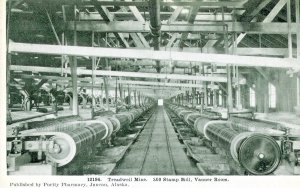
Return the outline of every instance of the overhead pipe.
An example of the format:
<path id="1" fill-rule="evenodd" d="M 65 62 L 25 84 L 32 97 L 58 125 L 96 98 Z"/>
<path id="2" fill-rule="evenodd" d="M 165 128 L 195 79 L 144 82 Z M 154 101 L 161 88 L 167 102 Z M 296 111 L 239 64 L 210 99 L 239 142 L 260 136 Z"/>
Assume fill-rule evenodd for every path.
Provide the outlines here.
<path id="1" fill-rule="evenodd" d="M 150 24 L 150 30 L 151 34 L 153 37 L 154 50 L 157 51 L 159 50 L 160 44 L 160 31 L 161 27 L 160 12 L 160 0 L 149 0 L 149 6 Z M 161 72 L 160 61 L 158 60 L 156 60 L 156 69 L 159 74 Z"/>

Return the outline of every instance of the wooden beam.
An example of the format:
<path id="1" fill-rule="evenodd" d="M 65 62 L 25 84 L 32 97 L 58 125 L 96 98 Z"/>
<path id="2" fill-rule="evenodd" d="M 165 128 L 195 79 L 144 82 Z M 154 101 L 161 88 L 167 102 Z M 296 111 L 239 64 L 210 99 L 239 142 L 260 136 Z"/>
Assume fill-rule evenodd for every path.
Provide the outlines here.
<path id="1" fill-rule="evenodd" d="M 99 4 L 95 3 L 95 1 L 91 1 L 94 2 L 94 5 L 97 10 L 102 17 L 106 22 L 110 22 L 114 20 L 114 19 L 113 15 L 111 15 L 107 8 L 102 6 Z M 114 34 L 116 37 L 124 47 L 128 48 L 129 46 L 128 42 L 127 42 L 122 34 L 123 33 L 114 32 Z"/>
<path id="2" fill-rule="evenodd" d="M 286 4 L 287 0 L 279 0 L 279 1 L 268 15 L 264 18 L 263 23 L 268 23 L 272 22 L 272 21 L 276 16 L 279 12 L 284 6 Z M 237 45 L 239 44 L 246 35 L 248 33 L 244 33 L 240 34 L 237 38 L 236 41 L 235 41 Z M 289 25 L 287 23 L 286 26 L 287 32 L 288 34 L 289 30 L 287 26 Z M 252 22 L 255 20 L 253 19 L 250 21 Z"/>
<path id="3" fill-rule="evenodd" d="M 264 18 L 263 22 L 265 23 L 272 22 L 275 17 L 277 16 L 280 11 L 285 5 L 287 2 L 287 0 L 279 0 L 279 1 L 268 15 Z"/>
<path id="4" fill-rule="evenodd" d="M 70 81 L 73 79 L 70 77 L 58 76 L 54 76 L 38 75 L 34 75 L 24 74 L 18 75 L 20 74 L 14 74 L 13 77 L 16 78 L 26 78 L 24 79 L 28 78 L 45 79 L 50 81 L 54 80 L 52 81 Z M 83 77 L 85 78 L 80 77 L 76 79 L 78 80 L 76 81 L 89 82 L 92 80 L 92 77 Z M 95 81 L 98 83 L 103 83 L 103 79 L 98 77 L 99 78 L 95 78 L 94 82 Z"/>
<path id="5" fill-rule="evenodd" d="M 185 7 L 177 7 L 174 12 L 161 12 L 161 16 L 162 20 L 174 20 L 172 19 L 176 18 L 174 21 L 178 18 L 178 19 L 182 20 L 186 18 L 187 17 L 187 13 L 182 13 L 181 10 Z M 121 20 L 125 21 L 137 19 L 137 20 L 141 21 L 141 18 L 145 19 L 144 18 L 144 17 L 133 13 L 134 12 L 111 12 L 113 11 L 109 12 L 114 16 L 115 21 Z M 196 16 L 195 21 L 222 21 L 222 19 L 220 13 L 210 12 L 199 12 Z M 91 13 L 87 14 L 84 12 L 80 12 L 79 14 L 79 18 L 81 21 L 85 21 L 90 20 L 90 21 L 94 20 L 103 20 L 103 19 L 99 13 L 93 12 L 89 12 Z M 232 15 L 230 13 L 226 13 L 224 17 L 226 21 L 232 21 L 233 19 Z M 149 12 L 144 12 L 143 14 L 148 21 L 149 19 Z M 31 15 L 34 12 L 30 12 Z M 129 6 L 132 7 L 136 7 L 134 6 Z M 170 21 L 168 22 L 171 23 Z"/>
<path id="6" fill-rule="evenodd" d="M 160 6 L 201 6 L 206 9 L 207 8 L 214 8 L 224 6 L 230 8 L 244 9 L 244 5 L 247 0 L 241 0 L 219 1 L 217 0 L 213 1 L 199 0 L 195 1 L 185 0 L 176 1 L 163 1 Z M 143 0 L 132 1 L 114 0 L 112 1 L 102 0 L 95 1 L 103 6 L 135 6 L 148 7 L 148 5 L 147 1 Z M 51 4 L 54 5 L 72 5 L 76 4 L 84 6 L 91 6 L 92 2 L 92 0 L 51 0 Z M 49 1 L 47 0 L 27 0 L 30 2 L 35 2 L 44 3 Z"/>
<path id="7" fill-rule="evenodd" d="M 187 23 L 189 24 L 193 24 L 196 17 L 197 13 L 199 9 L 199 7 L 195 6 L 196 7 L 191 7 L 191 10 L 190 8 L 189 14 L 187 18 Z M 187 39 L 188 33 L 184 33 L 181 35 L 180 44 L 179 43 L 180 48 L 183 48 L 184 42 Z"/>
<path id="8" fill-rule="evenodd" d="M 260 4 L 256 7 L 253 9 L 253 6 L 250 11 L 252 11 L 245 17 L 250 17 L 250 19 L 246 19 L 245 21 L 251 21 L 253 17 L 254 17 L 265 7 L 273 0 L 262 0 Z"/>
<path id="9" fill-rule="evenodd" d="M 246 1 L 244 0 L 226 1 L 210 1 L 198 0 L 196 1 L 178 1 L 168 2 L 164 1 L 159 5 L 164 6 L 200 6 L 204 8 L 213 7 L 220 7 L 224 6 L 230 8 L 241 8 L 245 7 L 243 6 Z M 116 6 L 138 6 L 147 7 L 148 5 L 149 4 L 145 1 L 99 1 L 97 2 L 103 6 L 109 6 L 107 5 Z"/>
<path id="10" fill-rule="evenodd" d="M 219 66 L 225 66 L 228 64 L 250 67 L 256 66 L 263 67 L 286 68 L 290 68 L 299 69 L 300 65 L 296 59 L 276 58 L 265 57 L 243 56 L 232 55 L 224 54 L 206 54 L 186 52 L 155 51 L 148 50 L 123 49 L 90 47 L 68 46 L 49 45 L 41 44 L 37 44 L 19 43 L 9 42 L 9 53 L 15 52 L 24 53 L 35 53 L 39 54 L 60 55 L 71 55 L 96 57 L 117 58 L 124 58 L 145 59 L 173 61 L 194 62 L 200 62 L 199 65 L 202 63 L 213 63 Z"/>
<path id="11" fill-rule="evenodd" d="M 145 22 L 145 20 L 143 16 L 141 14 L 137 8 L 138 7 L 133 6 L 129 6 L 129 8 L 138 21 L 143 22 Z M 150 47 L 149 43 L 147 42 L 142 33 L 138 33 L 136 34 L 139 39 L 144 46 L 145 47 Z M 136 38 L 135 40 L 137 41 L 138 39 Z M 133 38 L 132 34 L 131 37 Z"/>
<path id="12" fill-rule="evenodd" d="M 130 33 L 130 35 L 132 38 L 136 46 L 136 47 L 143 48 L 144 46 L 144 45 L 141 41 L 139 36 L 135 33 Z M 150 47 L 149 44 L 148 47 Z"/>
<path id="13" fill-rule="evenodd" d="M 176 8 L 170 17 L 168 21 L 169 24 L 171 24 L 171 23 L 176 21 L 177 17 L 181 14 L 180 13 L 184 7 L 180 6 Z M 175 33 L 171 38 L 166 46 L 169 47 L 173 46 L 172 45 L 178 37 L 179 37 L 181 36 L 177 33 Z"/>
<path id="14" fill-rule="evenodd" d="M 236 22 L 233 27 L 232 22 L 224 22 L 224 24 L 218 22 L 196 22 L 193 24 L 187 24 L 184 22 L 174 22 L 171 24 L 167 24 L 166 22 L 162 22 L 161 31 L 164 32 L 179 33 L 177 32 L 183 33 L 188 32 L 192 33 L 196 32 L 213 33 L 223 33 L 223 25 L 228 25 L 228 32 L 246 33 L 253 34 L 258 34 L 262 33 L 267 34 L 287 34 L 288 32 L 287 23 L 277 22 L 268 23 L 254 22 Z M 149 22 L 129 21 L 113 21 L 108 23 L 97 21 L 80 21 L 77 25 L 77 30 L 80 31 L 111 32 L 134 33 L 149 33 L 150 31 Z M 66 25 L 66 30 L 74 30 L 74 26 L 73 21 L 69 21 Z M 294 35 L 296 32 L 296 24 L 292 22 L 291 27 L 291 31 Z"/>
<path id="15" fill-rule="evenodd" d="M 137 85 L 141 85 L 154 86 L 158 86 L 175 87 L 180 87 L 195 88 L 200 88 L 204 85 L 200 84 L 195 84 L 179 83 L 162 82 L 157 82 L 141 81 L 132 81 L 124 80 L 120 80 L 119 82 L 124 84 Z"/>
<path id="16" fill-rule="evenodd" d="M 211 82 L 209 81 L 222 82 L 226 82 L 226 77 L 218 76 L 220 77 L 202 76 L 195 76 L 176 74 L 163 74 L 153 73 L 131 72 L 122 72 L 114 71 L 98 70 L 94 70 L 94 74 L 98 76 L 103 76 L 124 77 L 130 77 L 143 78 L 164 79 L 185 80 L 191 80 L 206 81 Z M 62 69 L 60 68 L 45 67 L 29 66 L 24 66 L 10 65 L 10 70 L 18 71 L 22 70 L 23 71 L 35 71 L 39 72 L 56 73 L 61 73 Z M 87 70 L 77 69 L 77 75 L 92 75 L 92 70 Z M 70 74 L 70 69 L 64 69 L 63 72 L 69 74 Z"/>

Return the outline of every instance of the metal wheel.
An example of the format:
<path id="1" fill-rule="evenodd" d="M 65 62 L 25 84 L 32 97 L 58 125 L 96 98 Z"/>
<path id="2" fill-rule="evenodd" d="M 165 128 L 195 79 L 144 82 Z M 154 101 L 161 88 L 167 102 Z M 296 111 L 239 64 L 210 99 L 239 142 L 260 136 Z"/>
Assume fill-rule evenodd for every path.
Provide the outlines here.
<path id="1" fill-rule="evenodd" d="M 249 172 L 252 174 L 257 175 L 264 175 L 269 174 L 276 170 L 280 162 L 281 156 L 281 151 L 279 146 L 274 139 L 268 136 L 260 134 L 256 134 L 249 137 L 243 141 L 239 149 L 239 156 L 238 156 L 240 164 Z"/>

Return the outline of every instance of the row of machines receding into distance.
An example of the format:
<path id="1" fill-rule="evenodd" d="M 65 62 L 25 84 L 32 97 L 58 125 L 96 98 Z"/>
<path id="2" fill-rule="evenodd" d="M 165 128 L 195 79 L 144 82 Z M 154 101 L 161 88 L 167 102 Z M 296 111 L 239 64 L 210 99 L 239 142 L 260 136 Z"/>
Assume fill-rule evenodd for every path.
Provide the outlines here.
<path id="1" fill-rule="evenodd" d="M 84 119 L 78 116 L 71 116 L 57 117 L 53 119 L 35 119 L 12 124 L 7 126 L 7 174 L 12 175 L 28 175 L 32 174 L 65 175 L 100 174 L 109 176 L 116 164 L 124 155 L 126 151 L 138 136 L 156 109 L 155 101 L 151 102 L 115 113 L 110 111 L 94 112 L 92 119 Z M 226 118 L 220 113 L 206 109 L 202 111 L 186 106 L 180 106 L 170 103 L 165 103 L 168 115 L 178 135 L 188 130 L 196 136 L 188 138 L 184 141 L 188 156 L 195 160 L 202 175 L 265 175 L 269 174 L 276 175 L 291 175 L 300 174 L 300 129 L 296 126 L 289 124 L 255 119 L 252 113 L 248 111 L 231 114 Z"/>
<path id="2" fill-rule="evenodd" d="M 35 120 L 7 125 L 7 171 L 8 175 L 64 175 L 97 174 L 101 174 L 101 172 L 91 172 L 91 169 L 96 165 L 92 164 L 86 169 L 82 169 L 91 161 L 107 148 L 111 148 L 115 145 L 125 145 L 129 147 L 127 140 L 116 140 L 117 137 L 120 138 L 125 135 L 136 133 L 141 130 L 140 125 L 144 125 L 151 116 L 153 112 L 153 102 L 149 102 L 137 107 L 117 113 L 109 111 L 100 112 L 95 112 L 96 116 L 92 119 L 88 120 L 84 119 L 79 116 L 67 116 L 48 119 L 40 119 L 40 121 Z"/>
<path id="3" fill-rule="evenodd" d="M 180 106 L 170 103 L 166 105 L 169 112 L 170 119 L 175 118 L 174 124 L 184 123 L 186 127 L 181 129 L 185 131 L 188 126 L 196 136 L 191 145 L 204 150 L 197 153 L 201 153 L 201 160 L 192 154 L 190 155 L 197 160 L 202 162 L 202 166 L 209 166 L 204 174 L 213 175 L 265 175 L 269 174 L 276 175 L 291 175 L 300 174 L 300 132 L 298 127 L 290 124 L 254 119 L 253 113 L 240 113 L 230 114 L 229 118 L 223 119 L 221 113 L 212 111 L 203 111 L 201 112 L 186 106 Z M 210 152 L 206 152 L 208 148 Z M 170 115 L 173 112 L 173 116 Z"/>

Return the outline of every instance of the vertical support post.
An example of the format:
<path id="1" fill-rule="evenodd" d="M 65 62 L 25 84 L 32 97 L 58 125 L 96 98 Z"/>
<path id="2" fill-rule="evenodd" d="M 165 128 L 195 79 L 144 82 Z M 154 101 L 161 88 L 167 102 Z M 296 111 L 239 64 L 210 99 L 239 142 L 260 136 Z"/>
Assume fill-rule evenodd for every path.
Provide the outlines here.
<path id="1" fill-rule="evenodd" d="M 231 71 L 231 67 L 228 63 L 226 67 L 227 73 L 227 102 L 228 116 L 229 118 L 229 113 L 232 112 L 233 108 L 232 91 Z M 224 44 L 225 54 L 228 54 L 229 50 L 228 37 L 227 29 L 227 25 L 225 25 L 224 18 L 224 7 L 222 7 L 222 21 L 224 25 L 223 26 L 224 40 Z"/>
<path id="2" fill-rule="evenodd" d="M 189 91 L 186 91 L 186 103 L 189 104 Z"/>
<path id="3" fill-rule="evenodd" d="M 217 98 L 216 89 L 213 89 L 213 107 L 217 107 Z"/>
<path id="4" fill-rule="evenodd" d="M 134 100 L 135 108 L 137 105 L 137 94 L 135 89 L 134 91 Z"/>
<path id="5" fill-rule="evenodd" d="M 128 84 L 128 104 L 130 107 L 131 103 L 131 97 L 130 88 Z"/>
<path id="6" fill-rule="evenodd" d="M 100 104 L 102 108 L 104 106 L 103 101 L 103 94 L 104 96 L 103 92 L 104 80 L 104 76 L 103 79 L 103 83 L 101 85 L 101 91 Z"/>
<path id="7" fill-rule="evenodd" d="M 92 57 L 92 91 L 91 89 L 92 95 L 92 111 L 93 111 L 96 104 L 95 100 L 94 91 L 95 76 L 94 71 L 96 67 L 96 57 Z M 94 35 L 94 31 L 92 31 L 92 48 L 94 45 L 94 41 L 95 37 Z"/>
<path id="8" fill-rule="evenodd" d="M 9 109 L 10 99 L 10 85 L 9 87 L 10 81 L 10 69 L 9 69 L 11 62 L 11 54 L 9 53 L 8 52 L 9 41 L 10 27 L 11 8 L 12 1 L 8 1 L 8 5 L 7 20 L 6 37 L 6 59 L 7 57 L 6 64 L 6 100 L 7 98 L 6 109 L 7 118 L 6 120 L 9 125 L 12 121 L 12 119 L 11 114 Z"/>
<path id="9" fill-rule="evenodd" d="M 180 98 L 181 100 L 180 99 L 181 105 L 182 107 L 183 105 L 183 100 L 184 94 L 182 93 Z"/>
<path id="10" fill-rule="evenodd" d="M 208 106 L 208 97 L 207 88 L 207 84 L 205 81 L 204 86 L 204 100 L 203 98 L 204 101 L 203 102 L 204 108 Z"/>
<path id="11" fill-rule="evenodd" d="M 194 107 L 194 103 L 195 95 L 195 88 L 192 88 L 192 109 Z"/>
<path id="12" fill-rule="evenodd" d="M 109 110 L 110 110 L 109 101 L 109 97 L 108 82 L 107 77 L 103 77 L 104 79 L 105 92 L 106 104 L 106 109 Z"/>
<path id="13" fill-rule="evenodd" d="M 202 113 L 204 109 L 204 104 L 205 106 L 204 102 L 205 104 L 204 99 L 204 92 L 200 94 L 201 110 L 201 114 Z"/>
<path id="14" fill-rule="evenodd" d="M 236 105 L 237 109 L 242 109 L 241 96 L 241 90 L 239 82 L 239 68 L 240 67 L 236 66 L 236 78 L 237 82 L 236 97 Z"/>
<path id="15" fill-rule="evenodd" d="M 118 81 L 117 83 L 118 78 L 116 78 L 115 92 L 115 103 L 116 113 L 118 112 L 117 108 L 118 109 L 117 103 L 118 99 L 117 101 L 118 91 Z"/>
<path id="16" fill-rule="evenodd" d="M 71 69 L 72 85 L 72 114 L 75 115 L 79 115 L 78 99 L 77 82 L 77 60 L 75 56 L 74 56 L 70 58 L 71 60 Z"/>
<path id="17" fill-rule="evenodd" d="M 235 71 L 237 84 L 236 93 L 236 105 L 237 109 L 241 109 L 242 108 L 241 101 L 241 90 L 239 82 L 239 67 L 237 66 L 235 66 Z M 233 39 L 232 43 L 233 42 L 232 54 L 234 55 L 236 54 L 237 44 L 237 34 L 235 31 L 232 38 Z M 233 27 L 237 26 L 236 25 L 236 13 L 234 8 L 233 13 Z"/>
<path id="18" fill-rule="evenodd" d="M 125 96 L 126 91 L 125 88 L 123 91 L 123 98 L 125 101 L 126 95 Z M 123 89 L 123 86 L 122 87 Z"/>
<path id="19" fill-rule="evenodd" d="M 123 101 L 123 88 L 121 83 L 119 83 L 119 90 L 120 100 Z"/>
<path id="20" fill-rule="evenodd" d="M 291 25 L 291 0 L 287 0 L 287 14 L 288 30 L 288 57 L 291 58 L 292 58 L 292 40 Z"/>
<path id="21" fill-rule="evenodd" d="M 296 14 L 295 13 L 296 17 L 296 25 L 297 31 L 296 29 L 297 37 L 297 57 L 299 64 L 300 62 L 300 0 L 295 0 L 295 4 L 296 12 L 295 10 Z M 297 87 L 296 85 L 297 91 L 297 106 L 300 106 L 300 84 L 299 75 L 297 78 Z"/>
<path id="22" fill-rule="evenodd" d="M 228 113 L 232 112 L 233 108 L 232 92 L 232 88 L 231 75 L 231 69 L 230 65 L 228 65 L 226 66 L 227 74 L 227 103 Z"/>
<path id="23" fill-rule="evenodd" d="M 141 105 L 141 99 L 140 90 L 138 93 L 138 102 L 140 108 Z"/>
<path id="24" fill-rule="evenodd" d="M 79 115 L 78 99 L 77 84 L 77 60 L 76 56 L 71 57 L 72 61 L 71 62 L 71 68 L 72 86 L 73 101 L 72 106 L 72 114 L 75 115 Z M 78 45 L 77 44 L 77 33 L 76 29 L 77 25 L 76 20 L 76 5 L 74 5 L 74 31 L 73 35 L 74 39 L 74 46 Z"/>

